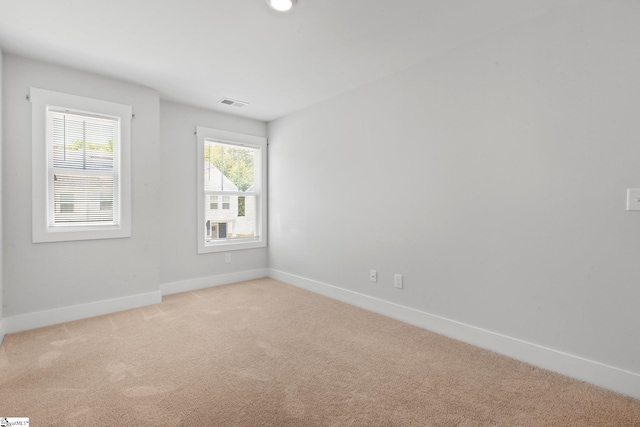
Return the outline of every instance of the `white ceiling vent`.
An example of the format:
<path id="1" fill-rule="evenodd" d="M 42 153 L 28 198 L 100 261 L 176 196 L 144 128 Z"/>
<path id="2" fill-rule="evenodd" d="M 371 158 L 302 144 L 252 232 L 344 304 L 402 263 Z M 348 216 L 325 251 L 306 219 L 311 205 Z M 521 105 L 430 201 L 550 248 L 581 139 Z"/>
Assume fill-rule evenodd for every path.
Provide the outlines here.
<path id="1" fill-rule="evenodd" d="M 231 99 L 227 98 L 223 98 L 219 100 L 219 103 L 222 104 L 240 108 L 242 108 L 249 104 L 248 102 L 245 102 Z"/>

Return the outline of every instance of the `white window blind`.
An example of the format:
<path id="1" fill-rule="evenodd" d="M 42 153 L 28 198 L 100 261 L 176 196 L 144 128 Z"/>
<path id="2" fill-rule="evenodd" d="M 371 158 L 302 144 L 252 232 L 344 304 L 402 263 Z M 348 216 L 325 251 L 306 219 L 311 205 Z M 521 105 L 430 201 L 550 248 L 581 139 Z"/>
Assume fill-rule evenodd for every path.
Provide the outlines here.
<path id="1" fill-rule="evenodd" d="M 48 223 L 50 227 L 60 226 L 97 225 L 118 225 L 120 220 L 119 191 L 119 172 L 120 118 L 72 112 L 48 107 L 47 119 L 48 180 L 49 184 L 48 201 Z"/>
<path id="2" fill-rule="evenodd" d="M 32 237 L 34 243 L 121 238 L 131 237 L 131 159 L 132 107 L 129 105 L 31 87 L 29 96 L 32 106 Z"/>

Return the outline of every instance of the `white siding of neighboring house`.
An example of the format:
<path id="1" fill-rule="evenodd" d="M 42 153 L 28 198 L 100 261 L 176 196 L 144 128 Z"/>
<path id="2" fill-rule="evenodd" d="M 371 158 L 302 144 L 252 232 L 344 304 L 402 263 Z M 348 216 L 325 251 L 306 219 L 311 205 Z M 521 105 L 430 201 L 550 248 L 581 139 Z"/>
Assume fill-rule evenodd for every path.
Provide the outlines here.
<path id="1" fill-rule="evenodd" d="M 251 197 L 245 197 L 245 217 L 238 217 L 238 196 L 228 196 L 218 195 L 217 198 L 217 208 L 211 209 L 211 202 L 216 196 L 206 195 L 205 200 L 205 231 L 206 229 L 206 221 L 210 222 L 208 237 L 214 238 L 218 237 L 219 231 L 219 224 L 226 223 L 227 238 L 246 236 L 253 233 L 255 229 L 255 199 Z M 213 165 L 205 164 L 205 191 L 210 190 L 222 190 L 237 191 L 237 187 L 217 168 Z M 227 210 L 222 207 L 226 196 L 229 200 L 229 206 Z"/>
<path id="2" fill-rule="evenodd" d="M 242 237 L 253 236 L 256 229 L 256 225 L 255 221 L 256 217 L 256 197 L 245 197 L 245 216 L 237 218 L 234 231 L 236 235 Z M 237 199 L 236 202 L 237 205 Z"/>

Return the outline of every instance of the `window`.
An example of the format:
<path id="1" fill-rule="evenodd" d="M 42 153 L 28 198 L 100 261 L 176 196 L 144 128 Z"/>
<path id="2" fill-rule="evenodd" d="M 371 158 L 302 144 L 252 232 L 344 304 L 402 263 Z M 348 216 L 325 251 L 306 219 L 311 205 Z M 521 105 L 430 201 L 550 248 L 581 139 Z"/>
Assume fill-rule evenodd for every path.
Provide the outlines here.
<path id="1" fill-rule="evenodd" d="M 130 188 L 130 155 L 131 107 L 119 104 L 39 89 L 31 87 L 30 98 L 32 105 L 32 195 L 33 199 L 32 224 L 34 242 L 44 242 L 129 237 L 131 233 Z"/>
<path id="2" fill-rule="evenodd" d="M 266 150 L 267 146 L 265 138 L 206 128 L 197 127 L 198 165 L 198 248 L 198 252 L 202 253 L 266 247 Z"/>
<path id="3" fill-rule="evenodd" d="M 210 209 L 213 210 L 218 209 L 218 196 L 209 196 L 210 198 Z"/>

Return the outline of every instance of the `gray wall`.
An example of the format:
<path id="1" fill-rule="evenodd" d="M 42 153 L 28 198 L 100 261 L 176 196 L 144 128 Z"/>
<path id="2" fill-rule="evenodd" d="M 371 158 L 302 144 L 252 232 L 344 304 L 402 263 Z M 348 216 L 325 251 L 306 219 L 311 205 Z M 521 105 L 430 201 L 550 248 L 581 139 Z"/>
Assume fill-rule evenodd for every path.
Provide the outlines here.
<path id="1" fill-rule="evenodd" d="M 3 278 L 3 240 L 2 236 L 3 230 L 2 214 L 3 194 L 2 176 L 3 174 L 2 158 L 3 146 L 3 116 L 2 112 L 3 102 L 3 53 L 0 49 L 0 343 L 2 340 L 2 328 L 3 324 L 4 302 L 3 295 L 4 297 Z"/>
<path id="2" fill-rule="evenodd" d="M 4 255 L 5 317 L 19 315 L 159 291 L 161 283 L 177 282 L 268 267 L 266 249 L 232 252 L 232 263 L 224 263 L 224 254 L 197 255 L 196 224 L 196 159 L 194 130 L 197 125 L 266 137 L 266 123 L 160 101 L 159 94 L 153 90 L 100 76 L 11 55 L 4 55 L 4 134 L 5 155 L 3 174 L 5 198 L 11 202 L 4 205 Z M 132 125 L 132 200 L 133 229 L 131 238 L 87 241 L 31 244 L 31 105 L 25 98 L 31 86 L 132 105 L 135 115 Z"/>
<path id="3" fill-rule="evenodd" d="M 263 268 L 267 267 L 267 248 L 236 251 L 232 252 L 231 263 L 224 263 L 224 253 L 197 254 L 196 191 L 196 138 L 194 134 L 196 126 L 201 126 L 264 137 L 266 136 L 266 123 L 162 101 L 161 106 L 161 148 L 160 152 L 161 166 L 161 224 L 158 231 L 161 239 L 160 266 L 160 283 L 168 283 L 193 278 L 197 278 Z"/>
<path id="4" fill-rule="evenodd" d="M 269 267 L 389 301 L 631 371 L 640 372 L 640 342 L 636 339 L 640 322 L 638 264 L 640 253 L 640 213 L 625 211 L 625 188 L 640 187 L 640 49 L 640 3 L 633 1 L 601 2 L 578 2 L 573 7 L 500 32 L 385 79 L 269 124 L 270 152 L 270 228 Z M 405 290 L 393 289 L 392 274 L 405 274 Z M 368 282 L 369 269 L 378 269 L 378 284 Z"/>
<path id="5" fill-rule="evenodd" d="M 4 131 L 4 182 L 5 200 L 10 201 L 4 205 L 4 249 L 5 317 L 156 291 L 159 283 L 158 271 L 159 241 L 156 237 L 159 224 L 157 210 L 160 181 L 159 157 L 159 96 L 154 90 L 112 80 L 107 78 L 5 54 L 4 82 L 5 86 L 4 99 L 5 126 Z M 30 86 L 132 105 L 135 117 L 132 123 L 132 238 L 118 239 L 32 244 L 31 239 L 31 104 L 26 99 Z"/>

